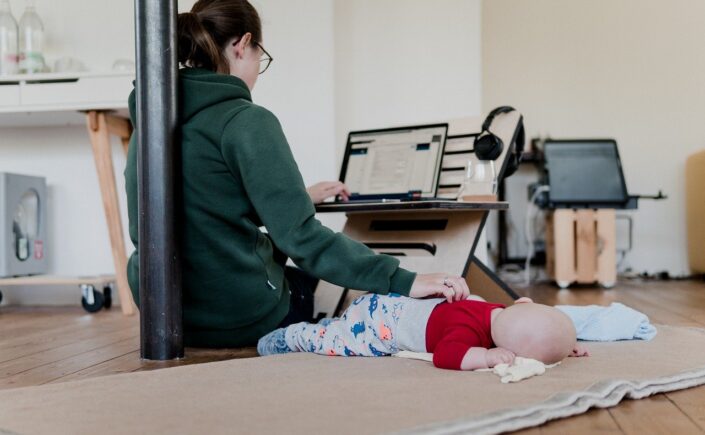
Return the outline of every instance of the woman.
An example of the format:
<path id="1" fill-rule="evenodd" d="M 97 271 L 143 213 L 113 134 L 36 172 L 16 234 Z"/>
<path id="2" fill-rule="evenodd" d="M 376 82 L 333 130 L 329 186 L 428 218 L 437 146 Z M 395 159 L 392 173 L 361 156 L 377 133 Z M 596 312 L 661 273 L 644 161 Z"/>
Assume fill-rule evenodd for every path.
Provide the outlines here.
<path id="1" fill-rule="evenodd" d="M 261 22 L 257 12 L 246 0 L 199 0 L 189 13 L 178 14 L 178 51 L 180 70 L 181 173 L 183 202 L 182 231 L 184 338 L 186 346 L 231 347 L 255 344 L 260 337 L 275 329 L 299 321 L 311 321 L 312 297 L 301 307 L 301 296 L 311 295 L 317 281 L 300 274 L 285 276 L 284 264 L 287 256 L 309 274 L 337 285 L 384 294 L 394 292 L 418 298 L 442 294 L 450 300 L 464 298 L 469 292 L 464 279 L 443 274 L 417 275 L 400 267 L 397 258 L 376 254 L 365 246 L 325 227 L 315 217 L 314 204 L 336 194 L 348 195 L 343 183 L 323 183 L 306 189 L 278 120 L 272 113 L 252 103 L 250 91 L 271 61 L 262 44 Z M 132 141 L 125 172 L 131 238 L 137 250 L 137 199 L 136 146 Z M 139 261 L 136 250 L 128 261 L 128 278 L 134 297 L 138 302 Z M 131 118 L 135 119 L 134 90 L 129 99 Z M 266 226 L 268 236 L 258 229 Z"/>

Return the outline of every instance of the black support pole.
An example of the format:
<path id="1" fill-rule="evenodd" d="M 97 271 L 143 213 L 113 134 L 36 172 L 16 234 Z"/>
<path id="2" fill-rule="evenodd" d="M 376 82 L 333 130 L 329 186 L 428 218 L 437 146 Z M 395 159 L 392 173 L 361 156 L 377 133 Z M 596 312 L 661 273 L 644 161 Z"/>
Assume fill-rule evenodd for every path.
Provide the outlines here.
<path id="1" fill-rule="evenodd" d="M 152 360 L 165 360 L 183 357 L 182 310 L 181 278 L 177 234 L 178 203 L 179 197 L 177 185 L 180 154 L 177 123 L 178 119 L 177 96 L 178 75 L 176 30 L 177 0 L 135 0 L 137 78 L 136 93 L 138 148 L 138 184 L 139 234 L 141 358 Z"/>

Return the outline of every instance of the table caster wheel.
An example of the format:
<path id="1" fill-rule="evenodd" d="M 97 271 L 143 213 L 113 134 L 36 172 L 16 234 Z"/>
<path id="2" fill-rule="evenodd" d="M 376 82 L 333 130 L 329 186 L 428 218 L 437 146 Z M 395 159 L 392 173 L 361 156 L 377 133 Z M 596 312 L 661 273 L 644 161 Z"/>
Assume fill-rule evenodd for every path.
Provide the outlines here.
<path id="1" fill-rule="evenodd" d="M 600 286 L 605 289 L 612 289 L 617 284 L 614 282 L 607 282 L 605 283 L 599 283 Z"/>
<path id="2" fill-rule="evenodd" d="M 556 283 L 560 289 L 566 289 L 569 287 L 570 283 L 571 282 L 565 281 L 556 281 Z"/>
<path id="3" fill-rule="evenodd" d="M 106 309 L 110 309 L 112 305 L 112 284 L 109 284 L 104 286 L 103 291 L 103 299 L 104 297 L 103 307 Z"/>
<path id="4" fill-rule="evenodd" d="M 81 285 L 82 297 L 82 305 L 85 310 L 90 313 L 94 313 L 99 311 L 103 308 L 104 304 L 104 298 L 103 294 L 99 291 L 95 289 L 94 285 L 86 285 Z"/>

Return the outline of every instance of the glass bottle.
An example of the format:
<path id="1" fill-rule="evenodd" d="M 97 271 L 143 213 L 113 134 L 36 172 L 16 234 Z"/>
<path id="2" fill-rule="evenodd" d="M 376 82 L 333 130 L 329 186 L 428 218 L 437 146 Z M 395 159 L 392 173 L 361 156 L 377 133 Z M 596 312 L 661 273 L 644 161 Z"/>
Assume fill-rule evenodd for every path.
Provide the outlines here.
<path id="1" fill-rule="evenodd" d="M 18 73 L 18 26 L 16 21 L 11 12 L 9 0 L 0 0 L 0 76 L 12 75 Z"/>
<path id="2" fill-rule="evenodd" d="M 19 67 L 20 73 L 31 74 L 45 71 L 45 64 L 42 50 L 43 50 L 44 27 L 41 20 L 36 12 L 34 5 L 34 0 L 27 0 L 27 6 L 20 20 L 19 27 L 20 36 L 19 41 Z"/>

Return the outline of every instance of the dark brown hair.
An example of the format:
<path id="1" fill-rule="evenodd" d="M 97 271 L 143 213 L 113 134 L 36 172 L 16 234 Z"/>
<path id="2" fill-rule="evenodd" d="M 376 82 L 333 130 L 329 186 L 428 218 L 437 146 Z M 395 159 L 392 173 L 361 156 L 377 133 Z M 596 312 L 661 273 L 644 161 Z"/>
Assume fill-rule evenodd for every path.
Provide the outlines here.
<path id="1" fill-rule="evenodd" d="M 179 14 L 177 28 L 178 44 L 178 60 L 180 64 L 186 66 L 203 68 L 222 73 L 228 73 L 229 69 L 227 61 L 223 53 L 226 45 L 230 40 L 243 36 L 248 32 L 252 34 L 252 44 L 261 43 L 262 37 L 261 23 L 259 15 L 254 7 L 246 0 L 199 0 L 194 5 L 190 12 Z"/>

